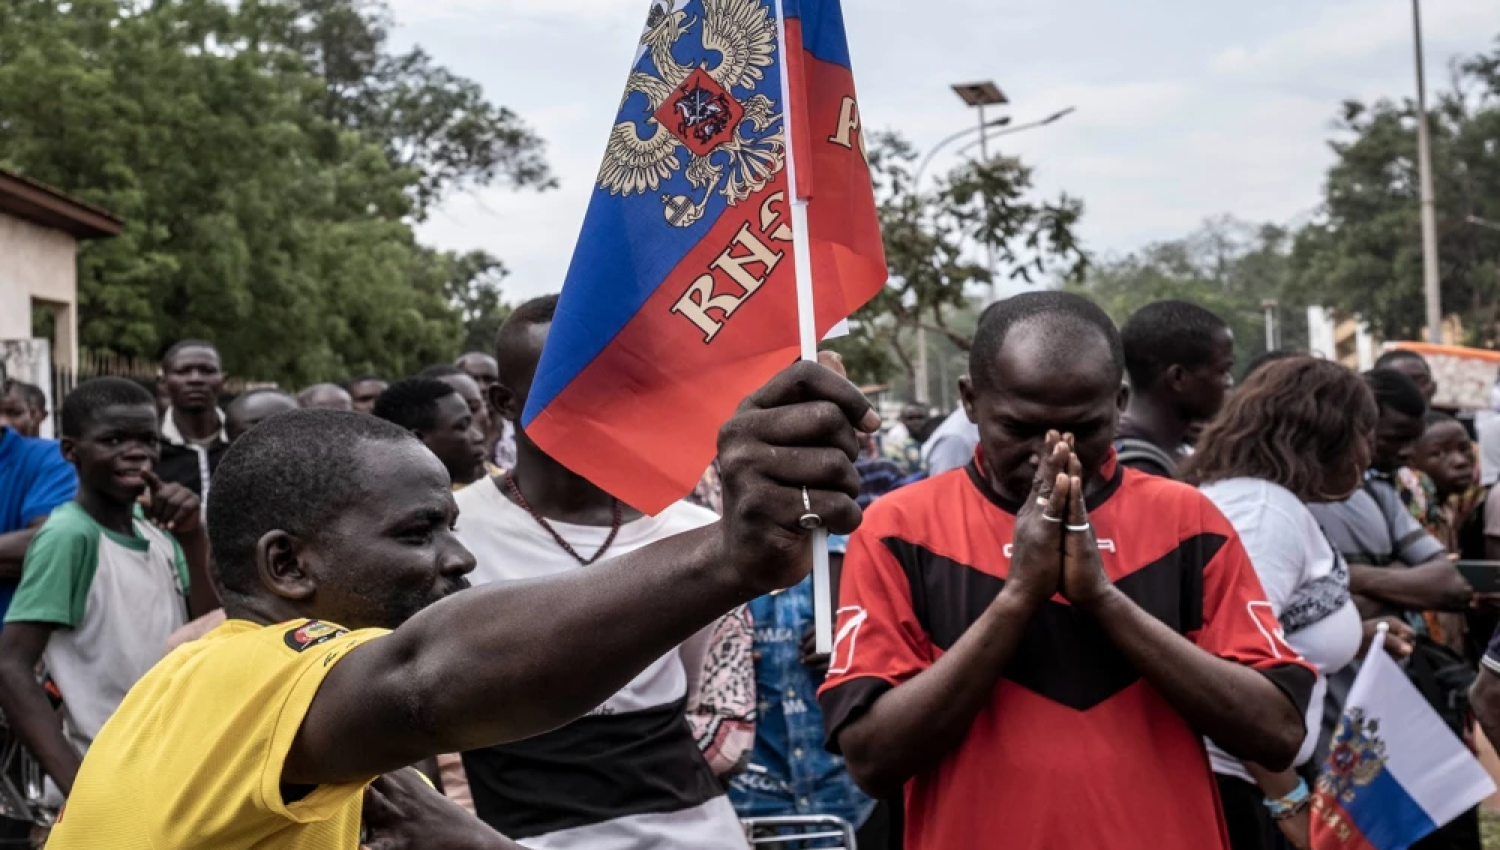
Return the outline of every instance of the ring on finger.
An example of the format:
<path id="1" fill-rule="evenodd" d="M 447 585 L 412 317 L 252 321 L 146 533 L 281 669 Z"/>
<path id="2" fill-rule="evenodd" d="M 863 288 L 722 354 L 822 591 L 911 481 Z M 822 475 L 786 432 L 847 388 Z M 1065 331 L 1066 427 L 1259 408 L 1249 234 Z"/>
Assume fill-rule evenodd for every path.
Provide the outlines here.
<path id="1" fill-rule="evenodd" d="M 1060 524 L 1064 522 L 1062 518 L 1049 515 L 1044 510 L 1041 515 L 1041 519 L 1047 522 L 1052 523 Z"/>
<path id="2" fill-rule="evenodd" d="M 804 513 L 798 520 L 799 527 L 809 530 L 814 530 L 822 527 L 823 521 L 821 517 L 812 510 L 810 495 L 808 489 L 804 486 L 801 491 Z"/>
<path id="3" fill-rule="evenodd" d="M 1043 496 L 1039 496 L 1036 500 L 1037 505 L 1045 509 L 1046 508 L 1050 507 L 1050 498 Z"/>
<path id="4" fill-rule="evenodd" d="M 1065 529 L 1070 532 L 1074 532 L 1081 533 L 1090 531 L 1092 527 L 1090 523 L 1085 523 L 1081 525 L 1065 525 Z"/>

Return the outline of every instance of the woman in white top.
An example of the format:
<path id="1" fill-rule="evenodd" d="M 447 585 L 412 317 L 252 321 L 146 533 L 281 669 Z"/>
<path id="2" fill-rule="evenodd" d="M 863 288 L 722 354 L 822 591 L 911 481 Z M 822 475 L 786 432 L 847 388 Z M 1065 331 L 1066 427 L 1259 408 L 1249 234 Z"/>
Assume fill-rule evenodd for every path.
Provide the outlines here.
<path id="1" fill-rule="evenodd" d="M 1355 373 L 1335 363 L 1301 356 L 1273 362 L 1248 377 L 1198 442 L 1198 448 L 1181 472 L 1183 479 L 1200 487 L 1228 518 L 1241 537 L 1289 644 L 1320 671 L 1307 715 L 1308 733 L 1296 764 L 1307 762 L 1316 744 L 1328 674 L 1347 666 L 1361 649 L 1365 630 L 1349 591 L 1348 570 L 1341 556 L 1331 547 L 1305 503 L 1342 501 L 1360 487 L 1373 450 L 1378 411 L 1371 392 Z M 1294 769 L 1276 773 L 1236 760 L 1209 742 L 1208 746 L 1234 850 L 1272 850 L 1278 846 L 1278 829 L 1297 848 L 1308 847 L 1309 788 Z"/>

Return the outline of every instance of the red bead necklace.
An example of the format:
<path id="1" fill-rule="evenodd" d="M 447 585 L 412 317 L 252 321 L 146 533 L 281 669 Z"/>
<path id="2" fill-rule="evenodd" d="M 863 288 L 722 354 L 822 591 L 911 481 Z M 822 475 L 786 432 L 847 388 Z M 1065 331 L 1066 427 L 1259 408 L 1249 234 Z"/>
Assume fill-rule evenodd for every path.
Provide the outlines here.
<path id="1" fill-rule="evenodd" d="M 610 531 L 604 543 L 591 558 L 585 559 L 573 548 L 539 512 L 535 510 L 525 498 L 516 482 L 513 474 L 506 474 L 506 485 L 516 502 L 544 529 L 548 532 L 559 545 L 563 549 L 583 566 L 590 566 L 598 562 L 610 549 L 622 527 L 623 521 L 623 505 L 618 499 L 613 499 L 613 515 Z"/>

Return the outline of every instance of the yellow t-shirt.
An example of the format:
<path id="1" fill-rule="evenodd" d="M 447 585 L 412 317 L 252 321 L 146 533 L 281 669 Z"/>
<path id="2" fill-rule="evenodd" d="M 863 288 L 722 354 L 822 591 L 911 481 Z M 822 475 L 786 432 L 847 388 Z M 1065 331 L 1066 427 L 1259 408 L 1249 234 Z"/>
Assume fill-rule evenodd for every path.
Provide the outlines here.
<path id="1" fill-rule="evenodd" d="M 332 624 L 303 620 L 267 627 L 241 620 L 230 620 L 201 639 L 177 648 L 135 685 L 91 746 L 48 848 L 58 850 L 357 850 L 365 782 L 320 787 L 289 806 L 283 801 L 280 779 L 284 760 L 317 690 L 335 663 L 357 646 L 389 633 L 378 629 L 349 632 Z"/>

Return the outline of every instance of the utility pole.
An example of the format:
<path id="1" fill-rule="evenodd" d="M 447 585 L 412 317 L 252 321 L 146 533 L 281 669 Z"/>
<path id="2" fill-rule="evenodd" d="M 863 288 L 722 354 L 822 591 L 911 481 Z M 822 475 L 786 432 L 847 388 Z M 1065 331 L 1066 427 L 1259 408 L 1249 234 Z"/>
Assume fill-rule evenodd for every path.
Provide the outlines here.
<path id="1" fill-rule="evenodd" d="M 1421 205 L 1421 219 L 1424 259 L 1424 287 L 1428 342 L 1442 343 L 1441 328 L 1442 317 L 1434 184 L 1432 170 L 1431 144 L 1425 93 L 1425 75 L 1421 21 L 1420 0 L 1412 0 L 1414 26 L 1417 87 L 1417 114 Z"/>
<path id="2" fill-rule="evenodd" d="M 992 241 L 986 239 L 987 267 L 992 277 L 990 286 L 991 290 L 990 301 L 994 302 L 1000 299 L 1000 285 L 997 274 L 996 263 L 996 250 Z M 979 119 L 979 132 L 980 162 L 986 165 L 990 163 L 988 149 L 988 126 L 985 120 L 985 105 L 982 101 L 977 108 Z"/>
<path id="3" fill-rule="evenodd" d="M 919 326 L 917 334 L 918 354 L 917 360 L 914 393 L 914 400 L 925 405 L 930 404 L 930 390 L 928 340 L 926 329 Z"/>
<path id="4" fill-rule="evenodd" d="M 1265 313 L 1265 328 L 1266 352 L 1274 351 L 1278 347 L 1277 338 L 1276 315 L 1279 303 L 1276 299 L 1264 299 L 1261 305 Z"/>

